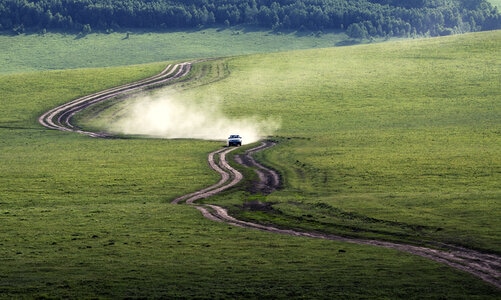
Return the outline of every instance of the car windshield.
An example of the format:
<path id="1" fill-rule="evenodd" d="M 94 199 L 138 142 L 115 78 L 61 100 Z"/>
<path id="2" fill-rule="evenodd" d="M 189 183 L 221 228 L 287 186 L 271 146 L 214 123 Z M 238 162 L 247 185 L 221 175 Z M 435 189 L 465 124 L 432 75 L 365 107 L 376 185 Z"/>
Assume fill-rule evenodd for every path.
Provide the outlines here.
<path id="1" fill-rule="evenodd" d="M 239 138 L 239 135 L 230 135 L 230 138 Z"/>

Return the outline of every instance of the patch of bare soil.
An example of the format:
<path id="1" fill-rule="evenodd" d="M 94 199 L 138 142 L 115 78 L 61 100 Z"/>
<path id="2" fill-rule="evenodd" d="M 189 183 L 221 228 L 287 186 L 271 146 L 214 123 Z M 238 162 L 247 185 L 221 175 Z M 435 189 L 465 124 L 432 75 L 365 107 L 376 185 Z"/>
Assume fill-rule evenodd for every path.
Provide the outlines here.
<path id="1" fill-rule="evenodd" d="M 274 146 L 275 144 L 274 142 L 266 141 L 260 145 L 254 148 L 247 150 L 244 154 L 235 156 L 235 161 L 242 165 L 253 168 L 258 176 L 258 180 L 253 182 L 249 192 L 254 193 L 269 194 L 277 189 L 281 186 L 280 176 L 278 172 L 272 169 L 266 167 L 262 165 L 254 159 L 253 154 L 264 149 Z"/>

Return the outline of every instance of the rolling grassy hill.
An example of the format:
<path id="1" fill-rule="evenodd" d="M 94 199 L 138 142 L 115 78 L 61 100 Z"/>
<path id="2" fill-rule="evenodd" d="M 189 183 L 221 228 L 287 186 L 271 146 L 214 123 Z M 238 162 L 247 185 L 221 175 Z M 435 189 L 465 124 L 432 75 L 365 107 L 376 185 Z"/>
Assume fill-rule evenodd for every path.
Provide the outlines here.
<path id="1" fill-rule="evenodd" d="M 180 92 L 183 97 L 215 105 L 222 101 L 226 114 L 236 119 L 254 115 L 282 121 L 282 127 L 276 133 L 280 145 L 263 157 L 284 174 L 286 189 L 266 197 L 243 194 L 227 196 L 236 209 L 245 201 L 257 200 L 274 203 L 274 210 L 267 214 L 260 212 L 242 212 L 246 217 L 276 223 L 352 236 L 377 237 L 394 240 L 406 240 L 416 243 L 447 243 L 497 252 L 501 251 L 499 214 L 501 153 L 499 132 L 501 112 L 499 104 L 501 70 L 496 51 L 501 45 L 499 31 L 445 38 L 293 52 L 238 57 L 226 60 L 232 75 L 216 83 Z M 101 123 L 109 124 L 110 120 L 106 118 Z"/>
<path id="2" fill-rule="evenodd" d="M 385 249 L 284 236 L 231 227 L 206 220 L 194 208 L 167 204 L 173 198 L 218 180 L 205 163 L 206 154 L 222 145 L 216 141 L 133 139 L 102 140 L 44 129 L 35 122 L 38 116 L 49 108 L 82 95 L 151 75 L 163 69 L 164 62 L 136 66 L 0 75 L 1 104 L 0 121 L 0 221 L 3 227 L 0 236 L 0 294 L 4 297 L 132 298 L 136 297 L 199 298 L 260 298 L 264 297 L 349 298 L 497 298 L 499 291 L 471 276 L 421 258 Z M 495 53 L 501 41 L 500 31 L 477 34 L 394 43 L 236 57 L 223 60 L 231 73 L 223 80 L 178 91 L 186 99 L 197 99 L 206 103 L 223 102 L 224 113 L 234 117 L 254 115 L 281 119 L 281 128 L 275 133 L 280 145 L 261 156 L 284 174 L 285 189 L 266 197 L 237 192 L 212 199 L 233 208 L 248 200 L 271 201 L 284 218 L 255 212 L 245 212 L 244 217 L 343 233 L 339 222 L 358 227 L 361 235 L 418 242 L 420 233 L 426 241 L 444 241 L 499 252 L 499 147 L 499 63 Z"/>
<path id="3" fill-rule="evenodd" d="M 501 9 L 501 1 L 499 0 L 489 0 L 490 3 L 494 6 L 498 8 L 498 10 Z"/>
<path id="4" fill-rule="evenodd" d="M 348 37 L 343 33 L 328 31 L 320 33 L 306 31 L 302 32 L 286 32 L 278 34 L 251 27 L 232 27 L 223 30 L 215 28 L 208 28 L 201 30 L 162 32 L 146 32 L 137 30 L 104 34 L 93 33 L 85 36 L 53 32 L 43 34 L 0 35 L 0 73 L 15 73 L 46 70 L 119 66 L 171 60 L 202 58 L 283 51 L 299 49 L 330 47 L 336 44 L 350 43 Z"/>

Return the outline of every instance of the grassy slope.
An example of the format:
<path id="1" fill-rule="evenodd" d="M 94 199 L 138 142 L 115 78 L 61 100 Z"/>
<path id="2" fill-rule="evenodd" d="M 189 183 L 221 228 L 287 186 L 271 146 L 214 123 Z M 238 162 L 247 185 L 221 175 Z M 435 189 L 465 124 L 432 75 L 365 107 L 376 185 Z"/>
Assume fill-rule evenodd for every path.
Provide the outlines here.
<path id="1" fill-rule="evenodd" d="M 492 32 L 443 38 L 265 55 L 237 58 L 230 61 L 231 76 L 215 85 L 190 92 L 201 95 L 217 94 L 224 100 L 228 115 L 253 114 L 279 117 L 283 123 L 278 135 L 286 137 L 276 149 L 265 155 L 267 159 L 283 172 L 287 188 L 260 201 L 278 202 L 275 207 L 281 213 L 268 216 L 274 222 L 284 222 L 281 218 L 288 216 L 286 223 L 350 235 L 383 236 L 390 239 L 435 240 L 500 252 L 501 223 L 499 217 L 501 193 L 500 128 L 501 113 L 499 104 L 501 68 L 497 51 L 501 46 L 501 32 Z M 260 211 L 248 217 L 262 218 Z"/>
<path id="2" fill-rule="evenodd" d="M 121 200 L 124 187 L 137 187 L 137 198 L 146 197 L 158 200 L 165 200 L 190 189 L 186 184 L 192 184 L 190 174 L 204 165 L 194 161 L 194 157 L 205 159 L 205 153 L 217 144 L 213 142 L 200 142 L 200 151 L 191 154 L 186 153 L 186 147 L 191 148 L 191 143 L 156 140 L 151 142 L 152 148 L 146 148 L 142 140 L 111 140 L 89 139 L 42 129 L 37 121 L 38 116 L 44 111 L 57 105 L 91 92 L 143 78 L 158 72 L 165 67 L 164 63 L 147 65 L 116 68 L 44 72 L 1 76 L 2 104 L 2 114 L 0 118 L 0 128 L 3 135 L 0 144 L 2 148 L 2 160 L 11 163 L 1 165 L 3 204 L 18 204 L 18 200 L 33 202 L 47 199 L 57 204 L 67 202 L 68 194 L 74 194 L 75 200 L 80 201 L 79 195 L 89 193 L 104 203 L 116 198 Z M 163 180 L 150 181 L 168 170 L 176 165 L 165 160 L 166 152 L 182 154 L 179 159 L 186 162 L 186 169 L 172 178 L 176 183 L 178 176 L 187 179 L 172 186 L 172 189 L 166 189 Z M 207 171 L 200 174 L 208 177 L 197 184 L 201 187 L 218 177 Z M 114 182 L 100 183 L 99 172 L 103 172 Z M 150 189 L 152 184 L 157 185 L 155 193 Z M 150 188 L 143 189 L 142 184 L 147 184 Z M 66 176 L 57 176 L 59 171 Z M 114 162 L 114 166 L 109 164 L 110 159 Z M 162 168 L 150 170 L 154 166 Z M 27 178 L 21 174 L 30 174 Z M 24 191 L 20 196 L 19 191 Z"/>
<path id="3" fill-rule="evenodd" d="M 81 95 L 151 74 L 159 70 L 163 65 L 155 64 L 145 66 L 67 71 L 57 71 L 0 76 L 0 123 L 0 220 L 2 227 L 0 238 L 0 295 L 7 298 L 40 296 L 81 298 L 94 297 L 205 297 L 209 298 L 272 297 L 304 297 L 321 298 L 344 297 L 396 297 L 489 298 L 500 294 L 479 280 L 436 263 L 394 251 L 339 243 L 281 236 L 235 228 L 205 220 L 195 209 L 164 203 L 175 196 L 217 180 L 205 163 L 205 154 L 221 145 L 213 142 L 149 140 L 101 140 L 43 129 L 36 122 L 37 116 L 46 109 Z M 239 64 L 232 63 L 237 76 Z M 266 113 L 278 114 L 279 110 Z"/>
<path id="4" fill-rule="evenodd" d="M 129 39 L 124 39 L 126 33 L 96 34 L 90 34 L 81 38 L 71 34 L 48 33 L 44 35 L 33 34 L 14 36 L 0 35 L 0 73 L 25 72 L 35 70 L 60 69 L 127 65 L 172 60 L 214 57 L 253 53 L 260 53 L 320 47 L 329 47 L 341 42 L 346 41 L 347 37 L 343 33 L 327 32 L 318 36 L 310 32 L 296 32 L 278 35 L 250 28 L 232 28 L 224 30 L 211 28 L 203 30 L 159 33 L 131 32 Z"/>
<path id="5" fill-rule="evenodd" d="M 501 0 L 489 0 L 490 3 L 494 6 L 498 8 L 499 11 L 501 8 Z"/>

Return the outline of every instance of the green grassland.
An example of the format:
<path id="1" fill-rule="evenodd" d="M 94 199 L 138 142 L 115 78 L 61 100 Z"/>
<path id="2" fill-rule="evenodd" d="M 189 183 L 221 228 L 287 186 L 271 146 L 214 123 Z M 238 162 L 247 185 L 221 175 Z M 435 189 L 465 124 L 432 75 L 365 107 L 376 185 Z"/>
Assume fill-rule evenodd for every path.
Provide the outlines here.
<path id="1" fill-rule="evenodd" d="M 280 235 L 238 228 L 206 220 L 192 207 L 168 204 L 173 198 L 219 180 L 205 163 L 207 153 L 221 146 L 221 142 L 207 141 L 144 139 L 98 139 L 45 129 L 35 121 L 42 112 L 71 99 L 159 72 L 166 63 L 144 65 L 0 75 L 0 223 L 0 298 L 305 298 L 499 298 L 499 291 L 474 277 L 429 260 L 386 249 Z M 374 45 L 237 57 L 225 60 L 231 74 L 216 82 L 192 87 L 182 93 L 209 101 L 222 98 L 227 114 L 272 116 L 283 120 L 277 136 L 280 145 L 260 156 L 283 173 L 284 189 L 267 197 L 232 192 L 213 200 L 231 206 L 252 199 L 273 202 L 287 224 L 307 225 L 297 220 L 313 219 L 309 224 L 336 223 L 335 209 L 358 216 L 404 224 L 441 226 L 440 236 L 430 235 L 429 239 L 458 241 L 469 246 L 499 252 L 499 166 L 499 106 L 496 101 L 499 94 L 499 62 L 494 55 L 500 44 L 500 32 Z M 250 212 L 246 217 L 281 221 L 276 217 Z M 361 217 L 358 225 L 364 235 L 367 224 Z M 322 230 L 340 232 L 338 226 L 326 226 Z M 412 229 L 402 239 L 412 239 Z"/>
<path id="2" fill-rule="evenodd" d="M 45 70 L 129 65 L 171 60 L 215 57 L 254 53 L 262 53 L 300 49 L 330 47 L 336 44 L 350 42 L 344 33 L 336 32 L 294 32 L 274 33 L 253 28 L 243 27 L 231 27 L 226 29 L 208 28 L 199 30 L 166 32 L 153 32 L 129 31 L 129 38 L 126 32 L 115 32 L 108 34 L 93 33 L 83 36 L 62 33 L 26 34 L 13 36 L 9 35 L 0 35 L 0 73 L 28 72 L 35 70 Z"/>
<path id="3" fill-rule="evenodd" d="M 189 92 L 195 97 L 214 93 L 223 99 L 229 116 L 249 113 L 282 119 L 282 127 L 277 134 L 280 142 L 276 148 L 261 156 L 283 173 L 285 189 L 258 200 L 274 203 L 275 210 L 268 214 L 261 212 L 243 212 L 246 217 L 276 223 L 349 235 L 413 240 L 417 242 L 439 241 L 500 253 L 501 171 L 501 109 L 498 98 L 501 93 L 501 66 L 497 51 L 501 45 L 500 31 L 442 38 L 264 55 L 234 58 L 228 61 L 232 76 L 213 85 Z M 226 200 L 237 205 L 245 195 L 239 195 Z M 248 201 L 257 197 L 248 195 Z"/>
<path id="4" fill-rule="evenodd" d="M 493 6 L 498 8 L 499 11 L 501 8 L 501 0 L 489 0 L 489 1 Z"/>

